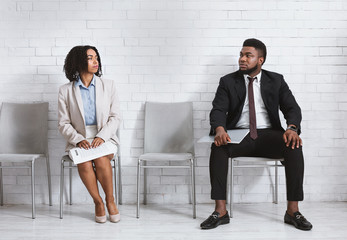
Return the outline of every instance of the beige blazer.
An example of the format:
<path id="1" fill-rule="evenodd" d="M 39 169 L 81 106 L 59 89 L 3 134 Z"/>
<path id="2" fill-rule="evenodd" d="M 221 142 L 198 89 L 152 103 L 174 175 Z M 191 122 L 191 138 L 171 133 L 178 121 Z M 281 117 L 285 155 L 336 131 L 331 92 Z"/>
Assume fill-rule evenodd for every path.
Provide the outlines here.
<path id="1" fill-rule="evenodd" d="M 61 86 L 59 89 L 58 104 L 58 129 L 67 141 L 66 150 L 67 151 L 76 146 L 81 141 L 86 139 L 86 133 L 83 104 L 79 86 L 75 86 L 74 81 Z M 119 126 L 121 118 L 120 115 L 120 106 L 114 81 L 102 79 L 103 78 L 95 77 L 96 108 L 97 128 L 98 132 L 96 136 L 101 138 L 105 141 L 112 140 L 119 144 L 119 140 L 116 135 L 117 130 Z"/>

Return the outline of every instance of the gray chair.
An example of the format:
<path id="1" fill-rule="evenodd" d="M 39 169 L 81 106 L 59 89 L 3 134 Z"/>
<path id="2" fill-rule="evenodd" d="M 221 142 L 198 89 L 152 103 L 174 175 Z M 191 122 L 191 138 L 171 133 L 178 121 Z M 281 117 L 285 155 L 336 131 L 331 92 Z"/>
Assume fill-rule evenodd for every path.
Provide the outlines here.
<path id="1" fill-rule="evenodd" d="M 229 212 L 231 219 L 233 216 L 233 204 L 234 182 L 233 180 L 234 176 L 234 168 L 255 168 L 274 167 L 275 169 L 275 177 L 274 198 L 274 203 L 277 204 L 278 202 L 278 167 L 283 167 L 283 165 L 277 163 L 282 161 L 285 159 L 275 159 L 256 157 L 237 157 L 235 158 L 230 158 L 231 162 L 230 167 L 230 183 L 229 187 L 230 199 L 230 212 Z M 234 162 L 238 162 L 237 166 L 236 164 L 235 166 Z M 272 165 L 271 162 L 275 162 Z"/>
<path id="2" fill-rule="evenodd" d="M 78 166 L 74 164 L 72 160 L 68 155 L 64 155 L 61 160 L 61 164 L 60 185 L 60 217 L 62 220 L 63 216 L 63 204 L 64 188 L 64 184 L 65 168 L 69 169 L 69 204 L 72 205 L 72 168 L 76 168 Z M 120 145 L 118 145 L 117 152 L 111 161 L 112 165 L 112 167 L 114 170 L 114 184 L 115 198 L 117 205 L 122 204 L 122 191 L 121 164 L 120 149 Z M 119 129 L 117 132 L 117 136 L 119 137 Z"/>
<path id="3" fill-rule="evenodd" d="M 2 206 L 3 204 L 3 190 L 2 169 L 11 168 L 27 168 L 31 169 L 31 184 L 32 206 L 32 218 L 34 219 L 36 214 L 35 207 L 35 161 L 40 158 L 45 158 L 46 162 L 48 182 L 49 201 L 49 205 L 52 205 L 51 179 L 48 148 L 48 140 L 47 136 L 48 130 L 48 102 L 41 102 L 39 103 L 31 103 L 27 104 L 19 103 L 2 103 L 0 118 L 0 200 Z"/>
<path id="4" fill-rule="evenodd" d="M 137 167 L 137 206 L 136 217 L 139 218 L 140 204 L 141 168 L 144 168 L 144 205 L 147 201 L 146 194 L 147 196 L 147 178 L 146 168 L 189 168 L 191 175 L 191 196 L 193 211 L 193 218 L 196 218 L 195 174 L 194 140 L 193 131 L 193 110 L 191 102 L 171 103 L 162 103 L 146 102 L 145 109 L 144 145 L 144 153 L 139 157 Z M 190 165 L 181 165 L 182 161 L 186 161 Z M 156 163 L 152 165 L 146 164 L 149 162 Z M 174 163 L 180 163 L 175 165 Z M 169 164 L 164 164 L 165 162 Z"/>

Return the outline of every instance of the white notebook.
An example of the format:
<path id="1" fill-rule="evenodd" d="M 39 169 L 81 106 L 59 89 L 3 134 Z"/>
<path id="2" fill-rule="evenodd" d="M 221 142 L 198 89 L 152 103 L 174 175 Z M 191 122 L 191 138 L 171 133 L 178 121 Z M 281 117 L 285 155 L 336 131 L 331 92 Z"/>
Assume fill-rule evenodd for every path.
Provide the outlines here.
<path id="1" fill-rule="evenodd" d="M 234 129 L 232 130 L 228 130 L 227 132 L 231 140 L 231 141 L 227 143 L 239 144 L 249 132 L 249 129 Z M 214 142 L 214 136 L 204 136 L 198 140 L 198 143 L 208 142 L 210 143 Z"/>
<path id="2" fill-rule="evenodd" d="M 77 147 L 70 150 L 69 153 L 69 157 L 73 160 L 74 164 L 78 164 L 81 163 L 107 155 L 111 154 L 115 154 L 117 151 L 117 146 L 111 142 L 102 143 L 99 147 L 86 150 L 87 149 Z"/>

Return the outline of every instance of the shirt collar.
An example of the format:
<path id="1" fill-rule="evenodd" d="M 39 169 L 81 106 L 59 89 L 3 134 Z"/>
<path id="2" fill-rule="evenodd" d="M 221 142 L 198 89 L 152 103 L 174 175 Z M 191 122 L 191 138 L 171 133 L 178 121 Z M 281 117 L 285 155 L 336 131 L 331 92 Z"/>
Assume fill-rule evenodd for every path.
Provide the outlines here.
<path id="1" fill-rule="evenodd" d="M 258 83 L 260 83 L 262 72 L 261 70 L 254 78 L 256 78 L 254 81 Z M 251 77 L 247 74 L 245 74 L 243 75 L 246 82 L 248 83 L 249 79 L 248 81 L 248 77 Z"/>
<path id="2" fill-rule="evenodd" d="M 83 83 L 81 80 L 80 76 L 78 76 L 78 80 L 76 81 L 75 82 L 75 86 L 84 87 L 82 88 L 88 89 L 91 85 L 95 86 L 95 75 L 94 73 L 93 78 L 89 87 L 87 88 Z"/>

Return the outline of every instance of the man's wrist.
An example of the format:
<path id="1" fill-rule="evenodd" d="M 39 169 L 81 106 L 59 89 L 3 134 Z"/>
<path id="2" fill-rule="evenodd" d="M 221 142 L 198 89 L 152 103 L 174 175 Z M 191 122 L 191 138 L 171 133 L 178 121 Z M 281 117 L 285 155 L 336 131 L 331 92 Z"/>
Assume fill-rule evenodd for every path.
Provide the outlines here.
<path id="1" fill-rule="evenodd" d="M 216 127 L 215 131 L 216 133 L 221 131 L 225 132 L 225 128 L 223 126 L 220 126 Z"/>
<path id="2" fill-rule="evenodd" d="M 296 132 L 297 134 L 298 130 L 297 127 L 294 125 L 288 125 L 288 128 L 287 126 L 286 130 L 290 130 Z"/>

